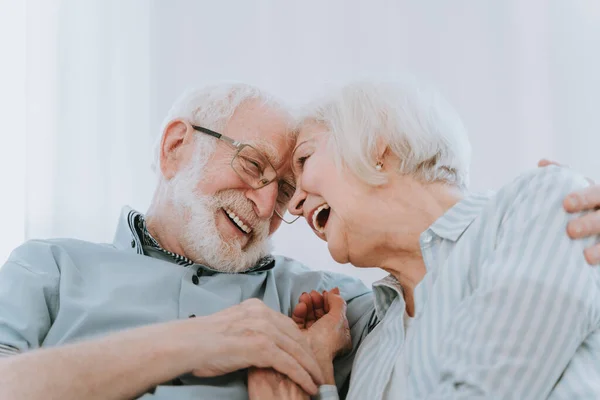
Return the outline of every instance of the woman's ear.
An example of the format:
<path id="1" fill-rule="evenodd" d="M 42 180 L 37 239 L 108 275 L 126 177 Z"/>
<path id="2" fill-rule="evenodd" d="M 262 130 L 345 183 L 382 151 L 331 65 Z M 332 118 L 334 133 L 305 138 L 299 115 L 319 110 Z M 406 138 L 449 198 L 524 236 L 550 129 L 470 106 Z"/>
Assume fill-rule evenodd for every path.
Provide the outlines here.
<path id="1" fill-rule="evenodd" d="M 384 138 L 378 137 L 376 140 L 376 149 L 375 147 L 376 155 L 376 161 L 379 165 L 379 163 L 383 164 L 386 156 L 388 155 L 389 151 L 389 147 L 386 140 Z"/>
<path id="2" fill-rule="evenodd" d="M 164 130 L 160 148 L 160 167 L 163 177 L 168 180 L 175 176 L 185 162 L 187 153 L 185 150 L 189 144 L 193 142 L 193 138 L 194 130 L 188 122 L 180 119 L 176 119 L 168 123 Z"/>

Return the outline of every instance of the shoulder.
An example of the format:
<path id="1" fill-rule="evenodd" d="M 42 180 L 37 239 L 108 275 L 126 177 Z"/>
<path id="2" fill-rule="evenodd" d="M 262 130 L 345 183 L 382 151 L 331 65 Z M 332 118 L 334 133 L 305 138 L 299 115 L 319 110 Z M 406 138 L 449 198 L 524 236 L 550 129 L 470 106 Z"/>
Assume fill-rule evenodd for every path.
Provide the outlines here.
<path id="1" fill-rule="evenodd" d="M 584 176 L 568 168 L 552 166 L 541 168 L 537 168 L 522 174 L 511 182 L 500 189 L 496 194 L 496 198 L 498 202 L 518 204 L 523 202 L 542 201 L 547 204 L 554 201 L 559 201 L 562 209 L 562 202 L 567 195 L 576 190 L 589 186 L 588 182 Z"/>
<path id="2" fill-rule="evenodd" d="M 364 287 L 364 285 L 360 279 L 348 275 L 326 271 L 312 269 L 300 262 L 291 258 L 283 256 L 274 256 L 275 260 L 275 266 L 273 270 L 277 279 L 305 279 L 313 281 L 314 280 L 318 281 L 324 285 L 333 287 L 343 285 L 347 285 L 352 283 L 356 283 Z"/>
<path id="3" fill-rule="evenodd" d="M 6 264 L 14 263 L 32 272 L 53 269 L 60 270 L 61 263 L 67 259 L 71 260 L 77 258 L 81 255 L 93 256 L 99 252 L 112 251 L 117 251 L 113 246 L 95 243 L 74 239 L 62 238 L 64 239 L 40 239 L 28 240 L 11 252 Z"/>

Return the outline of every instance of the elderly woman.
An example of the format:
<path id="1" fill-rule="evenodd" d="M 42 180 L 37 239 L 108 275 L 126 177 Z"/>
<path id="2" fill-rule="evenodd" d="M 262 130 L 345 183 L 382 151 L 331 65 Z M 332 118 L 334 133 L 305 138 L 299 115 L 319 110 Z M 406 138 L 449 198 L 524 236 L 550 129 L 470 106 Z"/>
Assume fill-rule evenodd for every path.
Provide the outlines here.
<path id="1" fill-rule="evenodd" d="M 600 398 L 600 270 L 586 266 L 598 261 L 598 236 L 573 241 L 564 233 L 568 223 L 581 214 L 570 214 L 563 209 L 564 197 L 589 185 L 586 179 L 570 170 L 552 165 L 525 173 L 493 194 L 468 192 L 470 146 L 460 118 L 436 93 L 408 84 L 351 84 L 311 107 L 302 121 L 293 160 L 298 187 L 289 207 L 290 213 L 304 216 L 317 236 L 326 241 L 332 257 L 339 263 L 349 263 L 359 268 L 381 268 L 391 275 L 373 285 L 378 324 L 361 345 L 354 363 L 348 399 L 365 399 Z M 584 233 L 586 224 L 598 220 L 598 214 L 571 223 L 570 234 Z M 323 389 L 322 398 L 337 398 L 334 386 Z M 343 342 L 344 336 L 329 335 L 322 340 Z M 579 210 L 577 203 L 567 205 Z"/>

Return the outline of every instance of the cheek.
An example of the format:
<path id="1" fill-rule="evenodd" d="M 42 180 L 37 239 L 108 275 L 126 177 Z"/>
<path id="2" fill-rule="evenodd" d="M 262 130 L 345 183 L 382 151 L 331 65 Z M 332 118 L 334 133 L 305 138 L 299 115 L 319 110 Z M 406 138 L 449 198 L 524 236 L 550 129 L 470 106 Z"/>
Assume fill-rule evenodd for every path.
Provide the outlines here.
<path id="1" fill-rule="evenodd" d="M 328 249 L 333 259 L 339 263 L 344 264 L 349 262 L 349 253 L 347 231 L 347 227 L 342 217 L 336 213 L 332 213 L 329 218 L 328 224 L 326 230 L 326 236 Z"/>
<path id="2" fill-rule="evenodd" d="M 301 184 L 303 189 L 309 193 L 316 194 L 324 197 L 327 202 L 331 201 L 326 197 L 333 195 L 332 191 L 344 183 L 335 167 L 335 164 L 330 160 L 328 160 L 321 156 L 313 156 L 302 173 L 302 179 Z"/>

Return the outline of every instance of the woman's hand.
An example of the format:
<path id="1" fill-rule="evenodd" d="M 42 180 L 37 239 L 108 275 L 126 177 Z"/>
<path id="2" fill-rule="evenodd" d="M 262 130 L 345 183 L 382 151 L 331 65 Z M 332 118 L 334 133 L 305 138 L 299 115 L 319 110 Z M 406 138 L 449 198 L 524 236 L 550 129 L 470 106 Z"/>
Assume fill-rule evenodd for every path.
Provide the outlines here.
<path id="1" fill-rule="evenodd" d="M 567 232 L 570 237 L 574 239 L 578 239 L 600 234 L 600 185 L 595 185 L 593 181 L 588 178 L 588 180 L 593 186 L 586 188 L 570 194 L 566 197 L 563 204 L 566 211 L 570 213 L 576 213 L 584 211 L 591 211 L 583 216 L 574 220 L 570 221 L 567 227 Z M 596 265 L 600 264 L 600 243 L 597 243 L 593 246 L 586 249 L 584 253 L 587 261 L 590 265 Z M 546 160 L 541 160 L 537 165 L 541 167 L 551 165 L 561 165 L 555 162 Z"/>
<path id="2" fill-rule="evenodd" d="M 331 360 L 337 356 L 351 349 L 352 344 L 349 326 L 346 316 L 346 303 L 341 296 L 338 288 L 335 288 L 330 291 L 305 293 L 301 295 L 298 305 L 293 309 L 292 318 L 301 330 L 305 330 L 307 337 L 315 355 L 324 354 Z"/>

